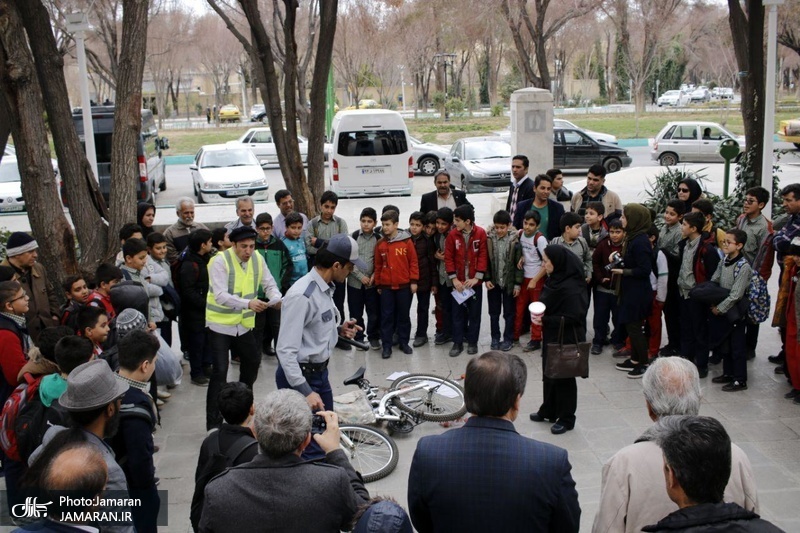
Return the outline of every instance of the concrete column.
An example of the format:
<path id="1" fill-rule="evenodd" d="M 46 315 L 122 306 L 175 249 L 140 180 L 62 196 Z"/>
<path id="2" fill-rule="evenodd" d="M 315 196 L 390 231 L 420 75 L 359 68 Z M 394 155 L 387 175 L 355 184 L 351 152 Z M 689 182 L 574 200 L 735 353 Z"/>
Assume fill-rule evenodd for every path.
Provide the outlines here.
<path id="1" fill-rule="evenodd" d="M 515 91 L 511 96 L 510 102 L 511 124 L 511 146 L 512 156 L 518 154 L 526 155 L 530 161 L 529 171 L 531 176 L 542 173 L 553 167 L 553 97 L 550 91 L 537 88 L 526 88 Z"/>

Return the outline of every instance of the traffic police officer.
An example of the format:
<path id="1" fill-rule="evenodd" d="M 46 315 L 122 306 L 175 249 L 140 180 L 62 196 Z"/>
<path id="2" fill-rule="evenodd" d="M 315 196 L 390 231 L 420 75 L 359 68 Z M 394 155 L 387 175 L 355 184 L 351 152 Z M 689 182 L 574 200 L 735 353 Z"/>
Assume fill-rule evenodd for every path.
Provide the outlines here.
<path id="1" fill-rule="evenodd" d="M 328 241 L 327 245 L 318 251 L 315 264 L 311 271 L 292 285 L 283 298 L 281 322 L 276 350 L 280 364 L 276 372 L 276 381 L 278 388 L 293 388 L 304 395 L 312 411 L 324 410 L 333 412 L 333 396 L 327 368 L 331 353 L 337 342 L 339 334 L 352 339 L 359 329 L 354 320 L 348 320 L 339 327 L 340 317 L 333 300 L 334 282 L 344 282 L 355 266 L 366 270 L 366 265 L 358 256 L 358 246 L 353 238 L 345 234 L 337 234 Z"/>
<path id="2" fill-rule="evenodd" d="M 212 359 L 213 370 L 207 393 L 206 421 L 207 429 L 219 427 L 223 420 L 218 408 L 218 396 L 221 388 L 227 381 L 229 351 L 240 360 L 240 381 L 252 388 L 257 376 L 261 360 L 260 351 L 252 331 L 255 326 L 255 313 L 263 312 L 271 305 L 280 305 L 281 294 L 262 256 L 254 252 L 257 233 L 252 227 L 242 226 L 232 231 L 228 237 L 234 245 L 227 250 L 214 256 L 208 264 L 210 286 L 206 303 L 206 325 L 209 329 L 207 346 Z M 258 292 L 261 287 L 269 300 L 265 302 L 258 299 Z"/>

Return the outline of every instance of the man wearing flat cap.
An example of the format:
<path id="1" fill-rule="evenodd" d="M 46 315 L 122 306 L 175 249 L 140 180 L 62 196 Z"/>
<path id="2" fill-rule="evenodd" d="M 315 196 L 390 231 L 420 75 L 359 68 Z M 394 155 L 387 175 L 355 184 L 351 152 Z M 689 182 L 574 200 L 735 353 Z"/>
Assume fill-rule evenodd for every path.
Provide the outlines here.
<path id="1" fill-rule="evenodd" d="M 239 381 L 252 388 L 257 376 L 261 360 L 261 350 L 257 345 L 253 331 L 255 324 L 255 314 L 263 312 L 270 306 L 280 306 L 281 294 L 262 256 L 254 252 L 257 233 L 252 227 L 242 226 L 231 231 L 228 237 L 233 244 L 231 248 L 214 256 L 208 264 L 210 286 L 206 302 L 206 325 L 208 329 L 208 347 L 212 360 L 213 369 L 207 393 L 206 420 L 207 430 L 219 427 L 223 422 L 218 407 L 217 397 L 222 387 L 227 381 L 229 351 L 240 360 L 240 372 Z M 269 301 L 265 302 L 257 297 L 261 287 Z"/>
<path id="2" fill-rule="evenodd" d="M 30 298 L 28 311 L 26 315 L 27 328 L 32 341 L 36 344 L 41 330 L 47 327 L 52 327 L 58 325 L 58 314 L 59 304 L 57 295 L 47 276 L 44 266 L 37 262 L 38 256 L 38 244 L 33 237 L 23 232 L 15 232 L 10 235 L 6 245 L 6 257 L 0 265 L 13 268 L 19 281 Z"/>

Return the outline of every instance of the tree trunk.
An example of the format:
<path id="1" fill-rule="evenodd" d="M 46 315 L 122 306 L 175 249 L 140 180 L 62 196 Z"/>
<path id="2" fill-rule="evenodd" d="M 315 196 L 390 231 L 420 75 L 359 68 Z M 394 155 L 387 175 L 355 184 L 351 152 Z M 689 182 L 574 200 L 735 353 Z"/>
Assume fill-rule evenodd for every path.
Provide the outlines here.
<path id="1" fill-rule="evenodd" d="M 137 162 L 137 147 L 141 131 L 142 81 L 146 54 L 147 22 L 149 0 L 123 0 L 122 33 L 116 91 L 115 117 L 112 141 L 111 156 L 110 221 L 109 234 L 115 237 L 124 224 L 136 220 L 137 192 L 140 180 Z M 115 239 L 109 239 L 105 255 L 112 258 L 118 251 L 119 246 Z"/>
<path id="2" fill-rule="evenodd" d="M 729 21 L 736 60 L 740 71 L 746 74 L 740 78 L 741 88 L 741 110 L 745 131 L 746 146 L 752 157 L 752 169 L 760 183 L 763 159 L 764 109 L 764 12 L 761 0 L 747 0 L 747 15 L 743 12 L 739 0 L 728 0 L 729 10 Z"/>
<path id="3" fill-rule="evenodd" d="M 81 249 L 81 265 L 84 270 L 93 272 L 101 260 L 106 246 L 107 228 L 97 217 L 108 218 L 104 200 L 99 192 L 97 183 L 79 140 L 73 121 L 63 67 L 63 60 L 52 31 L 48 12 L 39 0 L 15 0 L 29 36 L 36 34 L 37 38 L 29 41 L 44 99 L 44 104 L 59 165 L 59 172 L 65 186 L 71 216 Z"/>
<path id="4" fill-rule="evenodd" d="M 41 245 L 39 251 L 41 260 L 54 283 L 67 274 L 78 272 L 78 267 L 75 252 L 74 234 L 61 207 L 49 155 L 47 133 L 42 111 L 42 97 L 33 62 L 33 58 L 28 48 L 25 31 L 18 11 L 11 0 L 0 0 L 0 83 L 5 104 L 10 111 L 10 126 L 14 139 L 21 179 L 21 186 L 28 210 L 28 215 L 33 234 Z"/>
<path id="5" fill-rule="evenodd" d="M 0 161 L 2 161 L 3 154 L 11 131 L 11 127 L 10 123 L 11 119 L 11 114 L 8 106 L 4 98 L 0 98 Z"/>

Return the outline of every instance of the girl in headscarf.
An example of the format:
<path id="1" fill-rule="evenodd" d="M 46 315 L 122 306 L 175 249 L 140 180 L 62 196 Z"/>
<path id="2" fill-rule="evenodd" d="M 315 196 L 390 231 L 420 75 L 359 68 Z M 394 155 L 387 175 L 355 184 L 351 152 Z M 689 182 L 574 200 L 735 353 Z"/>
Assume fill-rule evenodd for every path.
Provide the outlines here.
<path id="1" fill-rule="evenodd" d="M 564 344 L 573 344 L 586 341 L 586 319 L 589 303 L 583 264 L 579 258 L 568 249 L 560 245 L 548 245 L 543 256 L 543 267 L 548 275 L 539 300 L 547 306 L 541 320 L 543 331 L 542 369 L 546 367 L 548 343 L 558 343 L 560 326 L 563 317 L 564 324 L 562 340 Z M 536 422 L 551 421 L 555 422 L 551 429 L 552 434 L 561 434 L 574 428 L 577 405 L 577 386 L 575 378 L 557 379 L 543 377 L 544 393 L 543 402 L 538 411 L 530 415 L 530 419 Z"/>
<path id="2" fill-rule="evenodd" d="M 693 202 L 701 198 L 703 192 L 699 182 L 692 178 L 684 178 L 678 183 L 677 190 L 677 196 L 679 200 L 683 201 L 685 205 L 684 212 L 687 213 L 691 211 Z"/>
<path id="3" fill-rule="evenodd" d="M 153 227 L 156 210 L 155 206 L 151 203 L 147 202 L 139 202 L 137 206 L 137 224 L 141 227 L 143 240 L 146 240 L 149 234 L 153 233 Z"/>
<path id="4" fill-rule="evenodd" d="M 647 233 L 652 223 L 649 210 L 640 204 L 630 203 L 624 207 L 621 222 L 626 231 L 626 235 L 622 250 L 623 263 L 622 268 L 613 269 L 611 273 L 621 276 L 619 302 L 619 323 L 625 326 L 631 345 L 631 357 L 616 365 L 617 370 L 628 371 L 628 377 L 634 379 L 641 378 L 646 370 L 648 361 L 648 342 L 643 330 L 644 322 L 651 313 L 653 294 L 649 276 L 653 271 L 653 248 L 649 240 Z"/>

